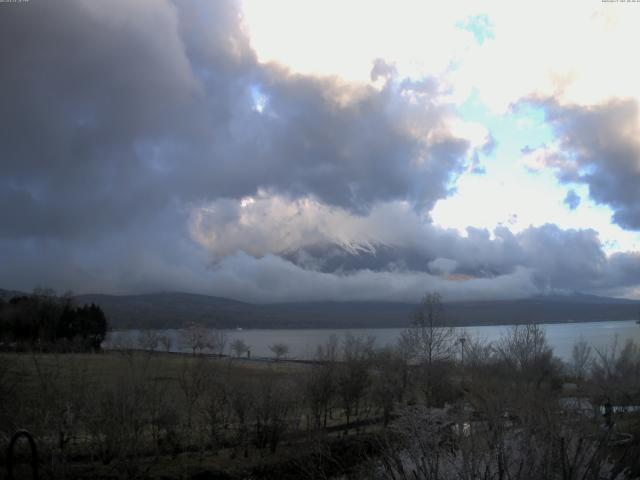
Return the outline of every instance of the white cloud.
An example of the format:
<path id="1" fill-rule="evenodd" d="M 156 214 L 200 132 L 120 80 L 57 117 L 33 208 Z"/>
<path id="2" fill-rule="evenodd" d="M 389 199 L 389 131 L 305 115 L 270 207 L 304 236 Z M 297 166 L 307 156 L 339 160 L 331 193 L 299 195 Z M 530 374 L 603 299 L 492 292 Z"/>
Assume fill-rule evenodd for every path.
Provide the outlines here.
<path id="1" fill-rule="evenodd" d="M 261 61 L 277 61 L 301 73 L 338 75 L 350 80 L 368 81 L 373 61 L 382 58 L 395 64 L 401 76 L 435 76 L 452 87 L 452 96 L 462 101 L 475 88 L 484 103 L 499 111 L 504 111 L 511 103 L 531 94 L 561 96 L 565 102 L 593 104 L 613 96 L 638 96 L 640 92 L 640 72 L 630 60 L 637 42 L 640 10 L 636 4 L 610 4 L 580 0 L 523 2 L 490 1 L 481 3 L 471 0 L 434 5 L 423 1 L 378 2 L 362 1 L 344 2 L 337 0 L 314 2 L 283 0 L 272 2 L 244 0 L 244 18 L 253 46 Z M 494 34 L 480 45 L 472 33 L 460 27 L 471 15 L 486 14 Z"/>
<path id="2" fill-rule="evenodd" d="M 402 272 L 361 270 L 350 274 L 336 274 L 306 270 L 271 254 L 258 259 L 240 253 L 224 259 L 216 265 L 212 288 L 218 294 L 258 302 L 329 300 L 337 301 L 356 300 L 416 302 L 427 290 L 438 290 L 446 301 L 474 300 L 480 298 L 511 299 L 527 297 L 539 292 L 526 268 L 519 268 L 513 273 L 493 278 L 472 279 L 464 281 L 449 280 L 443 277 L 420 272 Z"/>
<path id="3" fill-rule="evenodd" d="M 35 1 L 32 9 L 13 9 L 0 27 L 0 37 L 31 39 L 14 45 L 0 73 L 8 116 L 2 150 L 4 183 L 0 187 L 0 207 L 4 206 L 0 279 L 27 285 L 35 279 L 101 289 L 207 288 L 211 272 L 216 293 L 262 300 L 319 298 L 416 300 L 427 288 L 437 288 L 454 299 L 526 296 L 546 285 L 633 292 L 640 274 L 634 255 L 607 256 L 604 251 L 638 250 L 636 239 L 609 222 L 610 208 L 590 201 L 589 195 L 621 212 L 626 225 L 637 225 L 637 126 L 628 115 L 593 117 L 592 105 L 604 105 L 610 96 L 624 96 L 629 113 L 640 97 L 640 72 L 630 59 L 635 50 L 640 7 L 594 1 L 539 2 L 467 1 L 433 4 L 416 0 L 394 2 L 358 1 L 245 0 L 245 38 L 234 3 L 117 2 L 108 6 L 76 0 L 55 5 Z M 459 116 L 456 109 L 473 91 L 484 105 L 500 113 L 525 97 L 555 107 L 556 140 L 521 157 L 516 150 L 481 177 L 462 173 L 475 165 L 490 134 L 487 127 Z M 303 270 L 323 255 L 311 247 L 334 244 L 361 262 L 326 273 L 326 263 Z M 551 169 L 571 178 L 581 167 L 604 173 L 579 186 L 559 184 Z M 461 26 L 476 14 L 488 15 L 477 27 L 492 29 L 483 43 Z M 567 105 L 590 121 L 588 130 L 559 122 Z M 377 270 L 368 263 L 381 246 L 402 247 L 386 253 L 402 257 L 397 263 L 377 256 Z M 583 199 L 571 212 L 564 203 L 569 186 Z M 511 113 L 524 132 L 535 126 L 517 109 Z M 301 250 L 309 259 L 295 264 L 280 257 Z M 214 272 L 206 271 L 206 253 L 216 258 Z M 612 169 L 610 159 L 618 152 L 620 169 Z M 370 77 L 376 58 L 379 78 Z M 24 69 L 25 59 L 38 70 Z"/>
<path id="4" fill-rule="evenodd" d="M 637 5 L 609 4 L 576 0 L 559 2 L 544 1 L 534 2 L 492 2 L 486 5 L 488 15 L 494 25 L 495 39 L 488 41 L 461 62 L 459 69 L 454 72 L 452 82 L 457 90 L 466 91 L 475 88 L 484 103 L 499 111 L 505 110 L 509 104 L 529 95 L 554 96 L 568 103 L 594 104 L 615 96 L 631 96 L 638 98 L 640 91 L 640 71 L 632 66 L 630 45 L 637 43 L 640 11 Z"/>
<path id="5" fill-rule="evenodd" d="M 327 0 L 320 2 L 293 0 L 277 0 L 266 2 L 259 0 L 243 0 L 244 20 L 253 46 L 262 62 L 277 61 L 300 73 L 320 75 L 338 75 L 345 79 L 368 82 L 374 59 L 381 58 L 394 62 L 401 76 L 410 75 L 418 77 L 427 72 L 434 74 L 443 73 L 475 42 L 472 35 L 456 26 L 456 22 L 477 11 L 478 7 L 469 2 L 440 3 L 436 6 L 420 0 L 401 0 L 393 2 L 358 0 L 351 1 Z"/>
<path id="6" fill-rule="evenodd" d="M 255 256 L 261 256 L 271 253 L 278 254 L 321 243 L 331 243 L 339 245 L 353 253 L 372 249 L 374 244 L 399 245 L 422 236 L 422 229 L 426 226 L 425 218 L 416 213 L 407 202 L 400 201 L 376 204 L 367 215 L 355 215 L 341 208 L 329 206 L 311 197 L 293 199 L 261 190 L 255 197 L 248 197 L 238 202 L 222 200 L 194 209 L 191 218 L 191 231 L 194 239 L 216 256 L 222 257 L 243 251 Z"/>

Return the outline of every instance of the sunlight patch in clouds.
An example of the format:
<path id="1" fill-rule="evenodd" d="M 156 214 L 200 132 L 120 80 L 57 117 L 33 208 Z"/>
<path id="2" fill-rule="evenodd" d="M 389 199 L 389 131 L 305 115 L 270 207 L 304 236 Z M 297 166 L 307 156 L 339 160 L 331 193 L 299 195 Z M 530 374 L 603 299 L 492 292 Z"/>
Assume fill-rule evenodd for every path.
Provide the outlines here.
<path id="1" fill-rule="evenodd" d="M 193 210 L 191 217 L 191 233 L 193 239 L 217 257 L 224 257 L 242 251 L 258 257 L 271 253 L 280 254 L 306 247 L 324 243 L 336 244 L 353 254 L 363 251 L 373 251 L 373 244 L 386 244 L 393 245 L 403 243 L 412 238 L 417 239 L 427 219 L 417 215 L 408 202 L 400 201 L 376 205 L 367 216 L 353 215 L 344 209 L 323 204 L 313 197 L 294 199 L 262 190 L 256 196 L 246 197 L 239 202 L 220 200 Z"/>
<path id="2" fill-rule="evenodd" d="M 640 250 L 640 234 L 625 230 L 611 221 L 611 209 L 605 205 L 598 204 L 589 198 L 589 189 L 584 185 L 565 185 L 560 182 L 550 167 L 550 163 L 561 166 L 567 172 L 573 160 L 562 154 L 550 128 L 546 123 L 543 112 L 538 108 L 522 105 L 505 115 L 495 114 L 482 105 L 474 94 L 459 109 L 462 117 L 486 126 L 497 140 L 494 153 L 482 157 L 481 164 L 487 173 L 481 176 L 464 174 L 456 182 L 456 193 L 450 197 L 438 201 L 431 213 L 435 224 L 448 228 L 455 228 L 463 234 L 468 226 L 491 229 L 503 225 L 517 233 L 529 227 L 552 223 L 564 228 L 586 229 L 593 228 L 599 232 L 606 252 Z M 567 194 L 571 188 L 582 198 L 579 208 L 571 209 L 565 202 Z"/>
<path id="3" fill-rule="evenodd" d="M 253 46 L 262 62 L 277 61 L 299 73 L 329 75 L 338 75 L 345 79 L 368 82 L 373 62 L 378 57 L 396 63 L 401 76 L 423 77 L 426 73 L 443 72 L 475 42 L 474 33 L 458 28 L 457 23 L 478 12 L 477 7 L 469 2 L 435 5 L 416 0 L 402 0 L 395 2 L 374 2 L 362 0 L 349 1 L 331 0 L 316 2 L 293 0 L 277 0 L 266 2 L 259 0 L 243 0 L 244 20 Z"/>

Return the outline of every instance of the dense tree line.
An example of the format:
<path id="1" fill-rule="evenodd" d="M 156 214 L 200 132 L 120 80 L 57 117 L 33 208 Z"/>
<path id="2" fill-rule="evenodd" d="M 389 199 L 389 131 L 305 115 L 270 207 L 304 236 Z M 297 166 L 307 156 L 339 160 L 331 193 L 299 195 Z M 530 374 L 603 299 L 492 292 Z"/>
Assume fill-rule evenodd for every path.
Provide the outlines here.
<path id="1" fill-rule="evenodd" d="M 101 308 L 95 304 L 75 306 L 71 294 L 57 296 L 50 290 L 36 289 L 33 294 L 13 297 L 8 302 L 0 301 L 0 344 L 8 348 L 49 350 L 54 349 L 99 350 L 107 332 L 107 320 Z"/>

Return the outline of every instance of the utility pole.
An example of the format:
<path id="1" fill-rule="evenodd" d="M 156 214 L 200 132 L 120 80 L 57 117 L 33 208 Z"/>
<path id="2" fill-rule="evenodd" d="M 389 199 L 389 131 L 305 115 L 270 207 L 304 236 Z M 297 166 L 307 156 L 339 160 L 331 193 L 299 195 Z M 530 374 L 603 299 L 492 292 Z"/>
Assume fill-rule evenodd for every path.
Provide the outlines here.
<path id="1" fill-rule="evenodd" d="M 461 346 L 461 357 L 462 377 L 461 384 L 464 389 L 464 347 L 466 339 L 465 337 L 460 337 L 459 339 Z"/>

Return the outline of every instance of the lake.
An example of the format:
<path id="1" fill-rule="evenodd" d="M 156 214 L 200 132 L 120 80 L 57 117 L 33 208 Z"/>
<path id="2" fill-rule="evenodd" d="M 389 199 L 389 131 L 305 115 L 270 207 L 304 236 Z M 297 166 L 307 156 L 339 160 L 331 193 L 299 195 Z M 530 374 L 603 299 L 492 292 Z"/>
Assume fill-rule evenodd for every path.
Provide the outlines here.
<path id="1" fill-rule="evenodd" d="M 378 346 L 393 345 L 404 329 L 398 328 L 356 328 L 354 329 L 262 329 L 226 330 L 227 338 L 227 353 L 232 340 L 241 339 L 250 347 L 252 357 L 273 357 L 268 346 L 278 343 L 286 343 L 289 347 L 288 358 L 303 359 L 312 359 L 317 346 L 324 343 L 334 334 L 340 339 L 348 332 L 354 335 L 374 336 Z M 543 324 L 549 343 L 553 347 L 555 355 L 566 360 L 570 358 L 573 345 L 576 341 L 583 339 L 597 349 L 613 344 L 616 334 L 621 347 L 628 338 L 640 343 L 640 326 L 632 320 L 622 321 L 581 322 L 558 324 Z M 508 326 L 475 326 L 461 328 L 474 337 L 477 336 L 488 341 L 497 341 Z M 116 343 L 134 345 L 139 334 L 137 330 L 113 332 L 105 341 L 104 348 L 110 348 Z M 157 330 L 159 334 L 170 336 L 173 340 L 172 352 L 189 352 L 188 348 L 181 346 L 179 340 L 179 329 Z"/>

